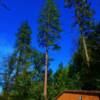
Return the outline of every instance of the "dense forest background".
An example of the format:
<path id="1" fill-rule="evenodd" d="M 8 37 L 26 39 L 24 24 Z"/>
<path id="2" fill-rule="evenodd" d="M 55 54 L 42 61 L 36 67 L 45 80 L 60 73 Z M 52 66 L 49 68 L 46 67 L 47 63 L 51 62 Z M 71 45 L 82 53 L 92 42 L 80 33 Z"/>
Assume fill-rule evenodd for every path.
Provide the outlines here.
<path id="1" fill-rule="evenodd" d="M 37 33 L 33 33 L 32 30 L 31 26 L 27 20 L 23 21 L 21 25 L 19 25 L 18 29 L 15 33 L 16 40 L 14 44 L 13 52 L 3 57 L 2 57 L 0 66 L 3 70 L 3 73 L 2 70 L 0 74 L 1 79 L 0 81 L 2 89 L 1 94 L 1 99 L 4 100 L 54 100 L 55 97 L 61 92 L 65 90 L 100 90 L 100 22 L 97 22 L 94 18 L 95 13 L 91 6 L 91 2 L 87 0 L 66 0 L 62 3 L 61 3 L 65 10 L 71 11 L 73 13 L 74 17 L 73 16 L 74 21 L 71 25 L 70 29 L 73 30 L 73 29 L 77 31 L 77 35 L 73 35 L 73 36 L 78 39 L 73 41 L 73 45 L 75 42 L 75 46 L 74 48 L 75 50 L 72 49 L 72 55 L 71 59 L 68 64 L 65 61 L 66 65 L 61 61 L 61 62 L 57 64 L 59 66 L 52 65 L 52 61 L 53 63 L 57 57 L 62 58 L 63 61 L 63 57 L 58 55 L 60 54 L 57 52 L 66 47 L 60 45 L 60 41 L 64 41 L 62 37 L 65 37 L 60 34 L 64 31 L 61 24 L 59 6 L 58 8 L 57 1 L 55 0 L 45 0 L 37 21 L 38 25 L 38 31 Z M 9 12 L 10 10 L 9 6 L 0 2 L 2 7 Z M 34 47 L 34 43 L 31 41 L 37 39 L 38 49 Z M 58 56 L 53 58 L 50 53 L 55 51 Z M 37 38 L 34 38 L 32 34 L 37 34 Z M 52 71 L 52 66 L 54 70 L 55 66 L 56 67 L 56 71 Z M 66 13 L 67 17 L 70 15 Z M 66 21 L 70 20 L 66 18 L 66 20 L 64 21 Z M 68 39 L 73 37 L 69 37 L 65 39 Z M 72 35 L 67 35 L 70 36 Z"/>

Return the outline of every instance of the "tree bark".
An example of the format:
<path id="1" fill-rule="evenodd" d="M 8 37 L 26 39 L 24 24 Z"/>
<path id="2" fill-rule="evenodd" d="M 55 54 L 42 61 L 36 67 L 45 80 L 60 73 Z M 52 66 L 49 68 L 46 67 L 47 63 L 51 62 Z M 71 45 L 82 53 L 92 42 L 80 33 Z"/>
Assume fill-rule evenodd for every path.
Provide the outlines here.
<path id="1" fill-rule="evenodd" d="M 90 65 L 90 60 L 87 47 L 86 41 L 84 36 L 82 36 L 82 40 L 85 53 L 87 64 L 89 68 Z"/>
<path id="2" fill-rule="evenodd" d="M 47 82 L 48 76 L 47 78 L 48 72 L 48 51 L 46 47 L 45 61 L 45 72 L 44 85 L 44 99 L 47 100 Z"/>

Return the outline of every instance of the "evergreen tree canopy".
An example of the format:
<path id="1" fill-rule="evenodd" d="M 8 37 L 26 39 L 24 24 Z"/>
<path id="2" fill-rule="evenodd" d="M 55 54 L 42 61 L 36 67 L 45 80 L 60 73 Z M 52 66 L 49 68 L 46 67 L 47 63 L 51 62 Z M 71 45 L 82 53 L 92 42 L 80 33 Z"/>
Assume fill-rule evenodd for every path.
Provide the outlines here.
<path id="1" fill-rule="evenodd" d="M 59 13 L 53 0 L 47 0 L 47 1 L 44 7 L 39 20 L 39 26 L 38 41 L 40 46 L 44 47 L 48 47 L 52 46 L 56 48 L 59 47 L 57 45 L 57 41 L 60 37 L 59 32 L 61 32 L 61 29 L 59 19 Z"/>
<path id="2" fill-rule="evenodd" d="M 15 50 L 16 54 L 16 59 L 17 73 L 16 74 L 20 73 L 24 67 L 25 68 L 26 68 L 30 66 L 31 62 L 30 59 L 31 61 L 31 54 L 32 50 L 31 45 L 31 32 L 32 34 L 31 29 L 27 22 L 24 22 L 19 29 L 19 32 L 17 33 L 16 48 L 16 52 Z"/>

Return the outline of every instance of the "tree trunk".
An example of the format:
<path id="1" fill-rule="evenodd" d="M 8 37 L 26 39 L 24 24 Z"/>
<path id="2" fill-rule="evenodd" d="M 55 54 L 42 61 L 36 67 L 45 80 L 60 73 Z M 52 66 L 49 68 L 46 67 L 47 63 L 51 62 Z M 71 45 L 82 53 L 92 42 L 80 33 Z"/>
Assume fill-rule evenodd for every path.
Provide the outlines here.
<path id="1" fill-rule="evenodd" d="M 85 53 L 87 64 L 89 68 L 90 62 L 90 60 L 87 47 L 86 41 L 84 36 L 82 36 L 82 40 Z"/>
<path id="2" fill-rule="evenodd" d="M 47 100 L 47 82 L 48 76 L 47 78 L 48 70 L 48 51 L 46 47 L 45 61 L 45 72 L 44 85 L 44 96 L 45 100 Z"/>

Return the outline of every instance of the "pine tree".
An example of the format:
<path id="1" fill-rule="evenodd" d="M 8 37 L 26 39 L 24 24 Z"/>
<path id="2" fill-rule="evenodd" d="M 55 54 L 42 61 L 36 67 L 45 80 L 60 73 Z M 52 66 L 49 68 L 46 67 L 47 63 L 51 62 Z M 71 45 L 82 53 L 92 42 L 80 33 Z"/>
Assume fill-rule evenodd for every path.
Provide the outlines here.
<path id="1" fill-rule="evenodd" d="M 59 47 L 57 44 L 57 42 L 60 37 L 59 32 L 61 32 L 60 24 L 59 19 L 59 13 L 55 4 L 53 0 L 47 0 L 47 1 L 44 7 L 39 20 L 39 26 L 38 41 L 40 46 L 45 49 L 45 72 L 44 87 L 44 94 L 45 100 L 47 100 L 47 80 L 48 78 L 47 79 L 48 67 L 48 53 L 50 49 L 58 49 Z"/>
<path id="2" fill-rule="evenodd" d="M 93 33 L 93 24 L 94 26 L 93 19 L 93 12 L 90 7 L 90 2 L 89 4 L 87 0 L 73 0 L 75 1 L 71 0 L 65 0 L 66 6 L 69 7 L 74 7 L 75 12 L 76 22 L 74 23 L 78 24 L 80 32 L 82 39 L 83 47 L 85 54 L 88 67 L 89 67 L 90 61 L 90 57 L 87 45 L 87 38 L 89 34 L 91 34 L 92 31 Z"/>
<path id="3" fill-rule="evenodd" d="M 13 53 L 12 55 L 4 59 L 4 63 L 3 61 L 4 65 L 2 65 L 6 68 L 4 68 L 5 70 L 3 76 L 3 82 L 4 80 L 3 89 L 3 95 L 6 97 L 4 98 L 8 98 L 9 95 L 11 90 L 12 90 L 13 80 L 14 80 L 13 75 L 15 64 L 15 59 L 16 61 L 15 56 Z"/>
<path id="4" fill-rule="evenodd" d="M 78 79 L 81 83 L 81 88 L 84 89 L 90 89 L 99 90 L 100 88 L 100 74 L 99 76 L 100 70 L 99 66 L 100 64 L 100 58 L 99 56 L 100 52 L 99 47 L 100 49 L 100 31 L 99 27 L 100 29 L 100 24 L 96 24 L 98 25 L 95 25 L 93 29 L 94 29 L 94 33 L 93 31 L 90 35 L 89 33 L 88 40 L 88 44 L 87 44 L 90 49 L 91 49 L 90 53 L 91 51 L 90 55 L 91 53 L 91 60 L 90 65 L 91 65 L 89 69 L 87 69 L 86 64 L 84 53 L 82 43 L 82 41 L 80 37 L 80 42 L 79 46 L 80 45 L 77 51 L 77 53 L 76 51 L 72 59 L 72 69 L 74 70 L 74 74 L 75 72 Z"/>
<path id="5" fill-rule="evenodd" d="M 44 78 L 44 72 L 45 58 L 45 54 L 41 52 L 37 51 L 39 50 L 34 49 L 32 55 L 33 53 L 33 60 L 32 61 L 34 66 L 34 70 L 33 83 L 33 87 L 34 85 L 33 90 L 34 99 L 38 100 L 40 99 L 43 100 L 41 99 L 45 100 L 42 98 L 44 98 L 43 93 L 43 84 L 44 80 L 43 82 Z M 52 80 L 52 71 L 49 67 L 48 72 L 48 100 L 50 99 L 51 100 L 50 98 L 51 94 L 50 96 L 51 91 L 49 91 L 51 86 Z M 50 60 L 47 62 L 50 62 L 51 59 L 47 59 Z M 37 94 L 38 92 L 38 96 Z"/>
<path id="6" fill-rule="evenodd" d="M 81 36 L 80 35 L 80 40 L 79 49 L 82 49 L 78 51 L 83 53 L 80 54 L 81 58 L 82 56 L 81 64 L 82 62 L 81 66 L 81 70 L 85 71 L 82 73 L 84 74 L 80 73 L 83 75 L 79 78 L 82 78 L 81 82 L 82 80 L 84 84 L 83 85 L 85 86 L 82 86 L 82 89 L 92 89 L 90 88 L 94 87 L 92 83 L 93 80 L 93 79 L 94 78 L 90 79 L 92 74 L 91 69 L 92 69 L 92 65 L 91 60 L 92 62 L 92 56 L 91 47 L 89 47 L 89 36 L 94 32 L 93 25 L 94 27 L 93 16 L 93 12 L 90 7 L 90 3 L 86 0 L 65 0 L 67 7 L 74 7 L 75 12 L 76 22 L 78 24 Z M 89 77 L 90 80 L 88 80 Z M 85 58 L 84 56 L 85 54 Z M 84 76 L 84 80 L 83 78 Z M 82 68 L 83 67 L 85 68 Z M 88 78 L 87 77 L 88 75 Z"/>
<path id="7" fill-rule="evenodd" d="M 13 84 L 13 88 L 11 92 L 10 93 L 11 99 L 17 100 L 16 99 L 22 100 L 23 99 L 27 100 L 32 97 L 33 90 L 31 90 L 32 86 L 32 78 L 34 73 L 29 71 L 30 68 L 32 63 L 31 58 L 32 60 L 32 55 L 31 40 L 31 29 L 27 22 L 24 22 L 19 29 L 18 33 L 16 35 L 16 39 L 17 37 L 16 41 L 15 50 L 14 52 L 16 61 L 15 64 L 15 72 L 14 74 L 15 80 Z"/>
<path id="8" fill-rule="evenodd" d="M 34 69 L 36 73 L 35 76 L 37 78 L 34 78 L 38 81 L 42 81 L 43 79 L 43 78 L 44 72 L 43 74 L 44 70 L 44 67 L 43 67 L 45 64 L 45 57 L 43 53 L 38 51 L 39 50 L 33 50 L 33 61 Z"/>
<path id="9" fill-rule="evenodd" d="M 16 36 L 17 36 L 16 45 L 15 51 L 16 57 L 16 76 L 18 76 L 22 71 L 27 69 L 30 65 L 31 61 L 30 62 L 31 56 L 31 50 L 32 52 L 31 43 L 31 32 L 32 34 L 31 29 L 27 22 L 24 22 L 21 26 L 19 30 L 19 31 Z"/>
<path id="10" fill-rule="evenodd" d="M 95 87 L 95 88 L 99 90 L 100 88 L 100 84 L 99 86 L 100 82 L 100 73 L 99 75 L 100 71 L 100 66 L 99 68 L 100 62 L 100 55 L 99 57 L 100 53 L 100 49 L 99 51 L 100 45 L 100 23 L 99 23 L 95 25 L 94 28 L 94 32 L 93 33 L 89 35 L 88 39 L 89 41 L 88 40 L 89 44 L 88 42 L 88 47 L 92 48 L 91 49 L 90 53 L 91 51 L 91 73 L 92 71 L 91 75 L 94 81 Z"/>

